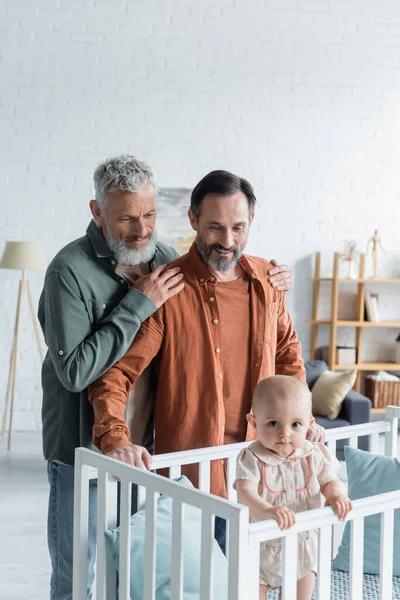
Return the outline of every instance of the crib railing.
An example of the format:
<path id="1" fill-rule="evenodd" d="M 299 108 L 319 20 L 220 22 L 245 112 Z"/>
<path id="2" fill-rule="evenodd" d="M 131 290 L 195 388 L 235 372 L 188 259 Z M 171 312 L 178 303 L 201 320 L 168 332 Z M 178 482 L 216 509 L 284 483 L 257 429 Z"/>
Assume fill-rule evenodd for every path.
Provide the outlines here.
<path id="1" fill-rule="evenodd" d="M 200 600 L 219 600 L 213 597 L 212 545 L 214 541 L 214 521 L 216 516 L 226 520 L 229 533 L 227 545 L 228 573 L 228 600 L 245 600 L 247 591 L 247 558 L 249 513 L 247 508 L 193 488 L 189 488 L 169 479 L 128 465 L 85 449 L 77 449 L 75 461 L 74 560 L 73 583 L 73 600 L 84 600 L 87 596 L 87 578 L 88 503 L 89 483 L 95 469 L 98 474 L 97 565 L 96 586 L 96 600 L 114 600 L 116 596 L 116 574 L 105 548 L 104 530 L 116 527 L 116 477 L 121 481 L 120 507 L 119 600 L 130 600 L 130 539 L 131 485 L 135 484 L 146 489 L 144 567 L 144 582 L 143 599 L 155 600 L 156 501 L 160 493 L 173 499 L 172 539 L 173 553 L 171 567 L 171 599 L 183 600 L 183 569 L 182 552 L 184 511 L 185 503 L 202 510 L 201 537 Z"/>
<path id="2" fill-rule="evenodd" d="M 209 552 L 215 515 L 227 520 L 227 554 L 229 569 L 229 600 L 248 600 L 250 583 L 248 576 L 252 569 L 254 591 L 259 579 L 254 576 L 258 562 L 258 545 L 263 534 L 264 540 L 279 536 L 280 529 L 271 521 L 248 525 L 248 509 L 234 503 L 236 494 L 232 486 L 235 476 L 236 456 L 249 443 L 241 443 L 225 446 L 208 448 L 154 456 L 152 469 L 169 468 L 169 479 L 179 477 L 183 465 L 199 464 L 199 491 L 185 488 L 177 483 L 151 473 L 146 472 L 85 449 L 77 449 L 75 463 L 74 560 L 73 600 L 83 600 L 87 594 L 88 502 L 90 479 L 97 479 L 97 539 L 96 600 L 110 600 L 115 598 L 116 572 L 106 552 L 104 531 L 117 526 L 117 489 L 116 476 L 120 481 L 120 514 L 121 532 L 120 543 L 119 600 L 129 600 L 131 485 L 138 485 L 138 504 L 146 507 L 145 586 L 144 600 L 155 600 L 155 511 L 157 494 L 165 494 L 173 499 L 173 525 L 174 547 L 181 551 L 183 515 L 185 502 L 203 510 L 201 549 L 201 600 L 212 600 L 212 569 Z M 388 407 L 383 421 L 327 430 L 326 439 L 331 451 L 335 451 L 337 439 L 349 439 L 350 446 L 356 446 L 359 437 L 369 435 L 371 452 L 378 452 L 380 434 L 385 434 L 385 454 L 395 457 L 397 450 L 397 433 L 400 407 Z M 308 521 L 305 513 L 298 516 L 295 528 L 284 534 L 284 563 L 285 567 L 284 600 L 293 598 L 293 575 L 289 567 L 293 564 L 295 534 L 299 531 L 316 527 L 315 522 Z M 213 460 L 226 460 L 226 476 L 229 499 L 225 500 L 210 495 L 210 465 Z M 331 548 L 332 525 L 338 522 L 331 508 L 312 511 L 314 520 L 322 517 L 319 548 Z M 352 526 L 352 543 L 359 545 L 362 541 L 362 518 L 367 515 L 365 501 L 357 501 L 351 514 Z M 182 600 L 182 567 L 181 552 L 175 552 L 172 561 L 172 576 L 171 599 Z M 382 531 L 393 530 L 393 500 L 385 493 L 381 498 L 390 503 L 390 507 L 385 506 Z M 330 564 L 331 551 L 318 557 L 324 574 Z M 352 567 L 352 581 L 356 582 L 362 566 L 356 563 Z M 323 582 L 319 576 L 320 586 L 325 592 L 329 583 Z M 319 600 L 330 597 L 319 592 Z M 360 584 L 352 583 L 356 594 Z M 354 595 L 353 600 L 361 599 L 360 595 Z M 380 598 L 389 598 L 384 587 L 385 595 Z M 303 519 L 309 524 L 304 526 Z"/>
<path id="3" fill-rule="evenodd" d="M 272 520 L 249 523 L 249 581 L 252 585 L 248 598 L 257 598 L 259 569 L 259 543 L 272 539 L 283 538 L 283 575 L 282 600 L 293 600 L 296 596 L 297 572 L 297 533 L 317 528 L 319 538 L 318 553 L 317 600 L 326 600 L 330 599 L 331 545 L 332 525 L 338 524 L 338 520 L 331 507 L 327 507 L 296 514 L 296 524 L 288 530 L 280 530 L 278 524 Z M 353 501 L 353 507 L 346 520 L 350 522 L 350 600 L 363 600 L 363 560 L 364 534 L 364 519 L 370 515 L 381 514 L 380 575 L 380 600 L 392 600 L 393 539 L 394 529 L 394 510 L 400 508 L 400 494 L 398 490 L 390 493 L 379 494 L 363 499 Z"/>

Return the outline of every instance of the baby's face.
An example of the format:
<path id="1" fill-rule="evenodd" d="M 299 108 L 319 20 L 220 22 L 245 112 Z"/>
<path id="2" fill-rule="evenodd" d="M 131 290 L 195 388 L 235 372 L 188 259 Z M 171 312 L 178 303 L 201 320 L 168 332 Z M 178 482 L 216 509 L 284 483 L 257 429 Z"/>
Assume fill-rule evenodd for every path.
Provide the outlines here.
<path id="1" fill-rule="evenodd" d="M 304 448 L 307 431 L 313 421 L 310 408 L 310 402 L 307 396 L 301 395 L 300 396 L 292 395 L 291 397 L 269 398 L 262 405 L 258 405 L 255 416 L 256 422 L 256 427 L 259 439 L 264 446 L 279 456 L 284 457 L 288 457 L 298 448 Z"/>

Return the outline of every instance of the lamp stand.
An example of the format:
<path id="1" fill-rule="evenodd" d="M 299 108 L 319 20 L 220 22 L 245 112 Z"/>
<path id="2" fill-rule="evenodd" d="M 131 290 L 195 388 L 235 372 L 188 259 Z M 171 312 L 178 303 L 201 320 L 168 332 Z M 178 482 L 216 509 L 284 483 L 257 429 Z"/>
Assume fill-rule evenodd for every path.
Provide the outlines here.
<path id="1" fill-rule="evenodd" d="M 13 419 L 15 389 L 17 356 L 18 348 L 18 341 L 20 325 L 20 319 L 22 298 L 25 293 L 28 298 L 28 302 L 32 319 L 36 339 L 41 360 L 43 361 L 43 353 L 41 345 L 39 332 L 36 319 L 30 288 L 29 281 L 26 277 L 26 271 L 23 271 L 22 278 L 19 284 L 19 290 L 18 294 L 17 307 L 10 360 L 9 374 L 7 388 L 6 398 L 3 416 L 2 433 L 4 434 L 6 427 L 8 411 L 10 406 L 9 418 L 8 439 L 7 449 L 10 450 L 11 446 L 11 439 Z"/>

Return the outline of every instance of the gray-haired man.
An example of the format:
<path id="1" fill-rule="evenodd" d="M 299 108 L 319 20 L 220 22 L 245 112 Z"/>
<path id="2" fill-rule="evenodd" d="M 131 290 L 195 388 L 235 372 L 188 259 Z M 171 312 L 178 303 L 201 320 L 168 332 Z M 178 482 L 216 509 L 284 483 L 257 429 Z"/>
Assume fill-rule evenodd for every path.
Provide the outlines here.
<path id="1" fill-rule="evenodd" d="M 184 288 L 179 268 L 166 269 L 165 265 L 178 256 L 173 249 L 157 241 L 155 231 L 156 209 L 154 176 L 150 168 L 132 156 L 125 155 L 107 160 L 98 167 L 94 174 L 95 200 L 91 200 L 90 206 L 94 219 L 89 225 L 85 236 L 70 243 L 59 252 L 48 267 L 39 306 L 39 318 L 48 348 L 42 371 L 43 401 L 42 415 L 44 456 L 47 461 L 50 486 L 48 521 L 48 541 L 52 567 L 50 600 L 70 600 L 72 596 L 72 565 L 74 453 L 76 446 L 92 447 L 93 410 L 87 399 L 87 387 L 111 367 L 126 353 L 143 322 L 165 302 Z M 132 422 L 131 441 L 150 449 L 152 441 L 150 387 L 148 373 L 144 373 L 128 403 L 127 420 Z M 96 487 L 91 485 L 89 515 L 89 568 L 87 597 L 91 599 L 91 589 L 94 576 L 96 500 Z M 276 266 L 270 273 L 273 285 L 282 290 L 292 287 L 292 275 L 286 266 Z M 128 446 L 115 451 L 114 457 L 126 460 L 133 449 Z M 150 456 L 144 448 L 140 458 L 146 466 L 150 467 Z"/>

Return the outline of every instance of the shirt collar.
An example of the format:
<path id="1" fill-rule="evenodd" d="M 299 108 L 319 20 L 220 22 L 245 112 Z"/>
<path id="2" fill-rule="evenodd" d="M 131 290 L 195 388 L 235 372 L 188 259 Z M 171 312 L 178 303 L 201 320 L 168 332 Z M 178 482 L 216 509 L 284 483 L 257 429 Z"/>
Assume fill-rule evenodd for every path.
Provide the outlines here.
<path id="1" fill-rule="evenodd" d="M 193 243 L 189 250 L 188 254 L 188 258 L 196 277 L 201 285 L 203 285 L 208 282 L 215 282 L 215 276 L 209 267 L 205 264 L 198 251 L 196 247 L 195 243 Z M 248 261 L 245 255 L 241 255 L 243 256 L 239 259 L 239 263 L 250 278 L 254 279 L 254 274 L 253 270 Z"/>
<path id="2" fill-rule="evenodd" d="M 104 258 L 114 256 L 108 245 L 105 238 L 102 233 L 100 229 L 93 218 L 86 231 L 86 233 L 91 243 L 98 258 Z"/>
<path id="3" fill-rule="evenodd" d="M 278 456 L 263 446 L 259 440 L 257 440 L 251 444 L 250 443 L 249 449 L 259 460 L 269 465 L 274 466 L 279 465 L 287 461 L 288 461 L 300 458 L 304 458 L 308 456 L 312 453 L 314 449 L 314 445 L 306 439 L 304 449 L 296 449 L 291 456 L 286 458 Z"/>

